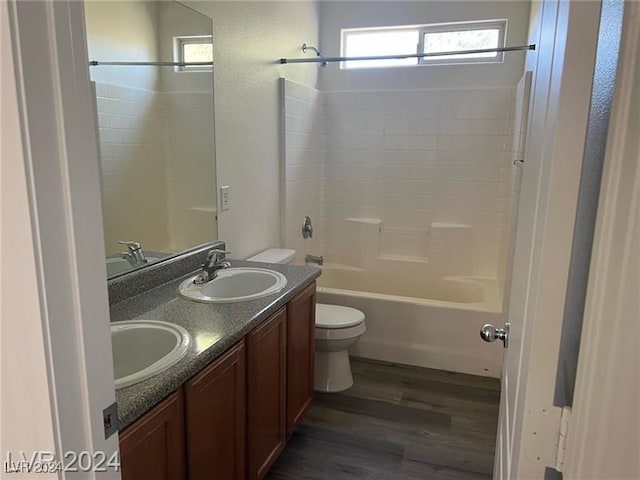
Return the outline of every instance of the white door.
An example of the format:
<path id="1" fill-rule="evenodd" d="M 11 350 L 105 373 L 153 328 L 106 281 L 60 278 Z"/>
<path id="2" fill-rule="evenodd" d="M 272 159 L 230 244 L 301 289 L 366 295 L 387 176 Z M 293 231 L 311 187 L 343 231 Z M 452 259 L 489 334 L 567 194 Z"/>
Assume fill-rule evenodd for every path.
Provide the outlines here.
<path id="1" fill-rule="evenodd" d="M 568 2 L 546 1 L 532 3 L 530 42 L 536 44 L 537 50 L 528 56 L 525 68 L 534 72 L 518 217 L 507 323 L 508 335 L 508 346 L 505 350 L 494 478 L 502 480 L 544 478 L 544 467 L 554 465 L 560 410 L 553 407 L 556 370 L 581 168 L 589 108 L 600 5 L 596 2 Z M 486 348 L 502 348 L 499 341 Z"/>

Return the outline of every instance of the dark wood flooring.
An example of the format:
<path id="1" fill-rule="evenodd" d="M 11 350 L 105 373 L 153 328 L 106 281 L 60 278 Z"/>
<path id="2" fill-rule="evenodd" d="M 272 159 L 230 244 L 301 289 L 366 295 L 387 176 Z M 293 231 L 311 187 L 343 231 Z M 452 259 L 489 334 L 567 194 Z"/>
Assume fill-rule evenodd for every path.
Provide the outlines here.
<path id="1" fill-rule="evenodd" d="M 314 402 L 301 425 L 289 440 L 286 448 L 268 475 L 266 480 L 432 480 L 465 480 L 488 479 L 492 478 L 500 389 L 499 380 L 447 372 L 351 358 L 355 385 L 349 390 L 339 394 L 316 394 Z"/>

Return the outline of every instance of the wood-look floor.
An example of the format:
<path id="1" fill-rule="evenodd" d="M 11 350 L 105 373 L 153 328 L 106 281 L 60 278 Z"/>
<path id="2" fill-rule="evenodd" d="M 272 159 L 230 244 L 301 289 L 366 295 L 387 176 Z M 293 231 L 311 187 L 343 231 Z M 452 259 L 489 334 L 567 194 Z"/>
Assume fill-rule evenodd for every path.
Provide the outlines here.
<path id="1" fill-rule="evenodd" d="M 268 475 L 266 480 L 353 480 L 360 479 L 383 480 L 465 480 L 488 479 L 492 477 L 500 389 L 499 380 L 447 372 L 351 358 L 355 385 L 349 390 L 339 394 L 317 394 L 303 422 L 290 439 L 285 450 Z"/>

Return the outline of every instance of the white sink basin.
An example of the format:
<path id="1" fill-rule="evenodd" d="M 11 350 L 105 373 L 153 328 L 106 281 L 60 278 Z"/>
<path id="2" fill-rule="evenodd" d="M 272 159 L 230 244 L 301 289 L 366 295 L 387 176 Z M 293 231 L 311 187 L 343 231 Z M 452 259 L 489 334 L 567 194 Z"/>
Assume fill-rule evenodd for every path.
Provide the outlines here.
<path id="1" fill-rule="evenodd" d="M 144 380 L 167 369 L 184 357 L 188 350 L 191 342 L 190 334 L 183 328 L 177 325 L 165 322 L 146 320 L 111 322 L 111 329 L 115 383 L 116 388 L 126 387 Z"/>
<path id="2" fill-rule="evenodd" d="M 184 297 L 196 301 L 208 303 L 231 303 L 252 300 L 273 294 L 283 289 L 287 283 L 286 277 L 278 272 L 261 268 L 239 267 L 219 270 L 216 278 L 204 284 L 198 285 L 193 283 L 195 276 L 188 279 L 181 283 L 179 290 Z"/>
<path id="3" fill-rule="evenodd" d="M 109 276 L 125 272 L 133 269 L 130 263 L 126 260 L 121 258 L 107 258 L 106 261 L 107 276 Z M 153 257 L 146 257 L 149 264 L 160 259 Z"/>

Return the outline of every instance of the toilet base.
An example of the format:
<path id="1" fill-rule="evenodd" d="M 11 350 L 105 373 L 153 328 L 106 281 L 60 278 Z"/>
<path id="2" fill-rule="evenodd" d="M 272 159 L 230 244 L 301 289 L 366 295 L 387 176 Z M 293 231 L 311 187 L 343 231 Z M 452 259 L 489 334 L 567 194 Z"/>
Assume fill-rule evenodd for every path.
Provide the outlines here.
<path id="1" fill-rule="evenodd" d="M 314 390 L 320 392 L 340 392 L 348 389 L 353 386 L 353 379 L 350 366 L 348 352 L 345 350 L 331 352 L 315 350 L 315 373 Z"/>

